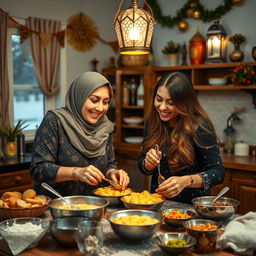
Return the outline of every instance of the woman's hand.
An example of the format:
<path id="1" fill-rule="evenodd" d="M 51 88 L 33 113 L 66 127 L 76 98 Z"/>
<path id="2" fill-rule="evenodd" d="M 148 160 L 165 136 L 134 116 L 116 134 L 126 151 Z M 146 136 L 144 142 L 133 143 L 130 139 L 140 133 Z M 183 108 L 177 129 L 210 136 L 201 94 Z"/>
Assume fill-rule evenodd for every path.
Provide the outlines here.
<path id="1" fill-rule="evenodd" d="M 155 152 L 157 151 L 153 148 L 151 148 L 146 154 L 146 156 L 144 160 L 146 162 L 144 162 L 146 170 L 150 171 L 154 169 L 159 163 L 160 165 L 160 161 L 162 157 L 162 153 L 161 151 Z"/>
<path id="2" fill-rule="evenodd" d="M 190 185 L 190 182 L 188 180 L 189 177 L 187 176 L 174 176 L 167 179 L 159 185 L 159 186 L 155 191 L 159 194 L 163 195 L 163 196 L 168 198 L 172 198 L 180 194 L 183 189 L 189 185 Z"/>
<path id="3" fill-rule="evenodd" d="M 78 167 L 73 170 L 74 176 L 76 179 L 86 183 L 90 185 L 96 185 L 101 182 L 104 177 L 103 173 L 97 168 L 95 166 L 91 165 L 90 165 L 86 167 Z"/>
<path id="4" fill-rule="evenodd" d="M 121 186 L 123 191 L 125 189 L 130 182 L 130 179 L 128 175 L 124 170 L 120 169 L 109 169 L 106 174 L 106 177 L 114 181 L 117 181 Z"/>

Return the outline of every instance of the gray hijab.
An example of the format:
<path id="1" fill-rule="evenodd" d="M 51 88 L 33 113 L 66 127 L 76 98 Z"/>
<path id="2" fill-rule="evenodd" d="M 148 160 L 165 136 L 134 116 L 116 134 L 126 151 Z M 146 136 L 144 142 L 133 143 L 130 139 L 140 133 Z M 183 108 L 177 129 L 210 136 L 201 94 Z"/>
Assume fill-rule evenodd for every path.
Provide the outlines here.
<path id="1" fill-rule="evenodd" d="M 106 154 L 106 146 L 109 135 L 114 130 L 114 126 L 112 122 L 111 123 L 105 114 L 96 124 L 90 124 L 83 119 L 82 112 L 82 108 L 87 98 L 91 95 L 93 91 L 100 87 L 104 85 L 108 85 L 111 91 L 110 96 L 113 97 L 113 91 L 111 85 L 107 79 L 99 73 L 95 72 L 85 72 L 73 81 L 66 95 L 65 102 L 65 107 L 51 111 L 57 116 L 61 123 L 72 145 L 82 154 L 86 157 L 91 158 L 100 156 Z"/>

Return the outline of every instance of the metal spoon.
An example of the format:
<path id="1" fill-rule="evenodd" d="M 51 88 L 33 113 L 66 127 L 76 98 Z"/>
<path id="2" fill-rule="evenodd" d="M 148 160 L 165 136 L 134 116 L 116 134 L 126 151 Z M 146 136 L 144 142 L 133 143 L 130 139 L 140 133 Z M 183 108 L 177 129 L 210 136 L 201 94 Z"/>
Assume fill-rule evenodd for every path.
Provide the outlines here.
<path id="1" fill-rule="evenodd" d="M 57 196 L 62 199 L 65 203 L 66 204 L 72 209 L 80 209 L 79 207 L 72 205 L 63 197 L 54 189 L 48 184 L 46 183 L 42 183 L 41 186 L 44 187 L 44 188 Z"/>
<path id="2" fill-rule="evenodd" d="M 222 189 L 221 190 L 217 195 L 211 202 L 210 204 L 213 205 L 214 203 L 215 202 L 224 194 L 229 190 L 229 187 L 225 186 L 227 187 L 225 187 Z"/>
<path id="3" fill-rule="evenodd" d="M 160 185 L 164 180 L 165 182 L 165 179 L 163 175 L 161 175 L 160 166 L 160 164 L 157 165 L 158 173 L 158 185 Z M 159 150 L 159 147 L 157 143 L 155 146 L 156 153 L 158 154 Z"/>
<path id="4" fill-rule="evenodd" d="M 102 178 L 110 184 L 110 185 L 116 189 L 120 190 L 122 187 L 117 181 L 114 181 L 106 178 Z"/>

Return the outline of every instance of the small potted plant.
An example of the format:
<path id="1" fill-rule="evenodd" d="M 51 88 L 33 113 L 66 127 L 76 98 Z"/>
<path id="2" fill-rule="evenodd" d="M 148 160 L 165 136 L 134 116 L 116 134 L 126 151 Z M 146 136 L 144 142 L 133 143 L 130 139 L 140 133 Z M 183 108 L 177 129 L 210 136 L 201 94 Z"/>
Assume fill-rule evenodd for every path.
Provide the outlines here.
<path id="1" fill-rule="evenodd" d="M 229 57 L 232 62 L 238 62 L 242 61 L 244 57 L 244 53 L 240 50 L 240 46 L 244 41 L 245 43 L 246 39 L 244 35 L 240 34 L 233 34 L 228 40 L 234 44 L 234 51 L 230 53 Z"/>
<path id="2" fill-rule="evenodd" d="M 179 56 L 180 49 L 181 47 L 179 43 L 175 43 L 175 42 L 171 40 L 172 41 L 167 42 L 166 46 L 163 48 L 162 52 L 163 54 L 168 55 L 170 61 L 170 65 L 173 66 L 177 65 Z"/>
<path id="3" fill-rule="evenodd" d="M 17 144 L 16 139 L 19 134 L 23 130 L 28 126 L 24 124 L 26 121 L 19 120 L 15 126 L 10 126 L 0 127 L 0 134 L 6 139 L 5 146 L 5 152 L 7 156 L 12 157 L 16 156 L 17 152 Z"/>

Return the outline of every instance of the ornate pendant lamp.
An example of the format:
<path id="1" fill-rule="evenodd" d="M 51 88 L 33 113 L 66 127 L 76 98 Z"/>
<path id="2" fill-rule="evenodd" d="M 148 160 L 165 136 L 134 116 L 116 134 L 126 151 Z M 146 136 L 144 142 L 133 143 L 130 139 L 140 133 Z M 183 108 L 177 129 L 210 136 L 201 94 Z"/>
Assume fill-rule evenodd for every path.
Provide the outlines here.
<path id="1" fill-rule="evenodd" d="M 226 58 L 226 33 L 223 26 L 219 23 L 219 20 L 216 20 L 209 28 L 207 32 L 207 63 L 212 63 L 225 62 Z"/>
<path id="2" fill-rule="evenodd" d="M 146 0 L 144 1 L 151 12 L 151 14 L 144 10 L 138 7 L 138 0 L 132 0 L 132 4 L 131 8 L 124 11 L 120 11 L 123 1 L 122 0 L 119 6 L 119 8 L 113 22 L 115 29 L 120 49 L 120 54 L 135 55 L 150 54 L 150 45 L 153 33 L 154 27 L 156 23 L 153 14 L 152 10 L 148 4 Z"/>

